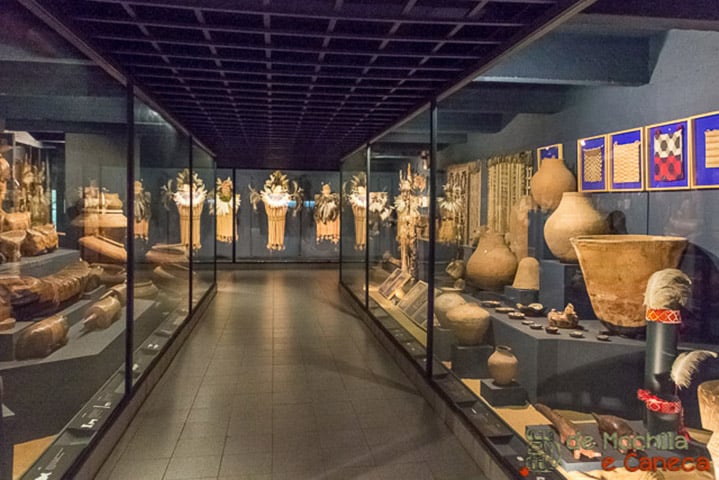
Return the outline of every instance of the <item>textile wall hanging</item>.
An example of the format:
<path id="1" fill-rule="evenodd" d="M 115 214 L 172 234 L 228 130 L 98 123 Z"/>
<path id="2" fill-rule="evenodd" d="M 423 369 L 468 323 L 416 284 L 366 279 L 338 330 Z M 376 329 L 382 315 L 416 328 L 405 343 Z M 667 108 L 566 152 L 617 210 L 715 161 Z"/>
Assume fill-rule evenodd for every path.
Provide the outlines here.
<path id="1" fill-rule="evenodd" d="M 577 152 L 579 177 L 578 182 L 578 191 L 592 191 L 599 192 L 607 190 L 607 147 L 606 136 L 602 136 L 580 139 L 577 142 Z"/>
<path id="2" fill-rule="evenodd" d="M 465 230 L 465 235 L 463 239 L 463 243 L 468 244 L 472 234 L 480 229 L 481 223 L 482 189 L 482 167 L 480 161 L 475 161 L 470 164 L 469 186 L 467 206 L 467 224 Z"/>
<path id="3" fill-rule="evenodd" d="M 185 246 L 191 245 L 193 249 L 201 248 L 200 237 L 200 219 L 207 193 L 203 180 L 199 178 L 197 172 L 191 172 L 186 168 L 177 174 L 174 188 L 172 178 L 162 188 L 162 196 L 165 207 L 169 209 L 169 202 L 174 202 L 180 215 L 180 226 L 181 244 Z M 190 239 L 190 222 L 192 222 L 192 239 Z"/>
<path id="4" fill-rule="evenodd" d="M 609 190 L 634 191 L 640 191 L 644 189 L 643 153 L 644 145 L 642 128 L 637 128 L 619 132 L 609 133 L 607 142 L 611 149 L 608 161 L 609 163 L 610 181 Z"/>
<path id="5" fill-rule="evenodd" d="M 401 269 L 412 277 L 416 279 L 418 275 L 417 252 L 418 229 L 420 222 L 420 209 L 422 201 L 421 195 L 427 188 L 427 177 L 411 172 L 411 165 L 407 164 L 406 172 L 399 171 L 399 186 L 400 194 L 395 197 L 394 206 L 397 213 L 397 240 L 400 247 Z"/>
<path id="6" fill-rule="evenodd" d="M 648 151 L 647 159 L 649 166 L 647 170 L 647 189 L 651 190 L 666 189 L 686 189 L 690 186 L 689 177 L 688 120 L 678 120 L 673 122 L 646 127 Z"/>
<path id="7" fill-rule="evenodd" d="M 487 162 L 488 166 L 488 213 L 487 224 L 491 231 L 504 234 L 509 231 L 509 220 L 512 206 L 524 195 L 528 193 L 528 180 L 531 176 L 533 159 L 531 150 L 518 153 L 490 158 Z"/>
<path id="8" fill-rule="evenodd" d="M 134 219 L 135 223 L 134 228 L 134 237 L 139 239 L 148 240 L 149 230 L 149 221 L 151 217 L 151 193 L 144 190 L 142 180 L 136 180 L 134 183 L 134 200 L 133 204 L 134 208 Z"/>
<path id="9" fill-rule="evenodd" d="M 315 196 L 315 203 L 313 215 L 316 225 L 316 242 L 319 243 L 324 240 L 337 244 L 340 236 L 340 201 L 338 193 L 332 193 L 330 184 L 323 184 L 321 193 Z"/>
<path id="10" fill-rule="evenodd" d="M 355 241 L 355 250 L 364 250 L 367 239 L 366 223 L 367 207 L 367 197 L 366 193 L 367 185 L 367 178 L 365 172 L 361 172 L 355 175 L 343 186 L 344 196 L 347 202 L 351 207 L 354 219 Z"/>
<path id="11" fill-rule="evenodd" d="M 215 206 L 211 213 L 216 214 L 216 239 L 221 242 L 225 243 L 229 243 L 233 242 L 233 226 L 236 215 L 240 208 L 241 198 L 240 194 L 233 194 L 234 190 L 234 186 L 230 176 L 223 180 L 217 178 L 216 183 Z M 239 239 L 239 235 L 235 228 L 234 236 L 234 240 Z"/>
<path id="12" fill-rule="evenodd" d="M 291 207 L 294 215 L 302 208 L 303 192 L 296 181 L 290 181 L 288 177 L 280 171 L 276 169 L 266 181 L 262 190 L 257 191 L 250 185 L 250 201 L 256 211 L 259 201 L 264 204 L 268 220 L 268 238 L 267 249 L 279 251 L 285 248 L 284 241 L 287 210 Z"/>
<path id="13" fill-rule="evenodd" d="M 694 154 L 692 186 L 699 188 L 713 188 L 719 186 L 719 112 L 693 117 L 692 122 L 693 150 Z"/>
<path id="14" fill-rule="evenodd" d="M 462 207 L 452 215 L 453 223 L 456 228 L 460 243 L 466 242 L 469 236 L 468 229 L 469 204 L 468 197 L 470 187 L 470 175 L 472 164 L 469 163 L 447 166 L 447 180 L 444 188 L 445 192 L 451 189 L 452 202 L 457 202 Z M 451 240 L 443 239 L 441 234 L 438 240 L 447 242 Z M 447 234 L 449 227 L 445 227 L 444 234 Z M 440 204 L 440 216 L 442 213 L 442 208 Z M 440 230 L 443 225 L 440 224 Z"/>

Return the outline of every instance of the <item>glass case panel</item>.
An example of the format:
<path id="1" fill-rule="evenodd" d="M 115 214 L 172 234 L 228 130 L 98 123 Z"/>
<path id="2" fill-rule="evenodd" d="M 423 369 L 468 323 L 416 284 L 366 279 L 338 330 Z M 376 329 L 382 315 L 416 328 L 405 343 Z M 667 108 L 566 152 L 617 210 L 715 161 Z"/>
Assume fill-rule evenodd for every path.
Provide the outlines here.
<path id="1" fill-rule="evenodd" d="M 211 155 L 196 145 L 192 146 L 192 172 L 205 186 L 205 191 L 199 190 L 192 198 L 192 235 L 199 240 L 199 244 L 194 246 L 192 257 L 193 282 L 192 287 L 192 309 L 196 306 L 215 281 L 215 266 L 214 262 L 216 239 L 216 227 L 219 221 L 223 229 L 223 235 L 228 233 L 232 235 L 232 220 L 234 216 L 232 210 L 231 185 L 218 183 L 215 172 L 214 161 Z M 213 212 L 218 219 L 212 219 Z M 220 197 L 216 195 L 220 190 Z M 229 213 L 229 222 L 227 217 Z M 227 227 L 229 223 L 229 232 Z"/>
<path id="2" fill-rule="evenodd" d="M 216 235 L 216 261 L 222 263 L 233 262 L 233 249 L 235 241 L 239 240 L 241 229 L 239 222 L 239 211 L 243 207 L 242 202 L 247 200 L 247 194 L 243 194 L 235 189 L 233 177 L 233 169 L 223 168 L 216 168 L 217 179 L 215 185 L 214 207 L 211 207 L 211 212 L 214 212 Z M 246 203 L 243 208 L 248 208 Z"/>
<path id="3" fill-rule="evenodd" d="M 430 116 L 427 110 L 407 123 L 391 131 L 371 145 L 369 182 L 370 200 L 368 231 L 370 309 L 417 361 L 424 362 L 427 337 L 428 303 L 430 285 L 428 271 L 429 245 L 429 206 Z"/>
<path id="4" fill-rule="evenodd" d="M 58 477 L 90 443 L 124 396 L 124 376 L 126 316 L 124 276 L 127 268 L 127 215 L 131 200 L 126 197 L 128 151 L 127 94 L 124 88 L 15 2 L 3 2 L 4 24 L 14 26 L 14 32 L 0 37 L 0 126 L 0 271 L 0 404 L 0 478 L 39 478 L 51 471 Z"/>
<path id="5" fill-rule="evenodd" d="M 364 305 L 366 290 L 366 255 L 365 251 L 367 244 L 367 150 L 363 148 L 344 159 L 341 165 L 342 193 L 341 201 L 342 205 L 341 213 L 343 220 L 341 224 L 341 247 L 342 255 L 340 268 L 341 274 L 341 281 Z"/>
<path id="6" fill-rule="evenodd" d="M 651 31 L 619 27 L 610 19 L 599 27 L 571 21 L 548 39 L 571 52 L 577 44 L 587 45 L 585 66 L 556 50 L 551 69 L 537 85 L 538 64 L 527 61 L 532 49 L 507 58 L 497 69 L 521 72 L 508 84 L 489 73 L 443 101 L 438 106 L 439 165 L 437 175 L 439 218 L 435 284 L 462 287 L 462 291 L 442 293 L 435 300 L 434 354 L 477 396 L 477 404 L 465 409 L 471 421 L 489 438 L 505 435 L 508 440 L 496 449 L 528 473 L 555 468 L 564 476 L 574 479 L 579 471 L 599 478 L 609 466 L 621 471 L 641 465 L 639 457 L 692 463 L 692 470 L 677 470 L 672 478 L 711 478 L 707 443 L 715 426 L 708 419 L 719 411 L 716 401 L 719 343 L 716 326 L 717 236 L 715 154 L 718 159 L 719 100 L 709 80 L 719 69 L 712 52 L 716 36 L 707 32 L 679 30 Z M 609 51 L 622 54 L 624 68 L 591 74 L 585 67 L 592 62 L 604 62 Z M 460 325 L 451 316 L 466 304 L 475 304 L 476 315 Z M 464 218 L 459 248 L 442 234 L 455 235 L 445 226 Z M 467 203 L 457 210 L 446 204 L 454 186 Z M 628 448 L 620 442 L 637 438 L 647 442 Z M 644 72 L 648 72 L 626 84 L 630 70 Z M 483 332 L 468 343 L 467 331 Z"/>
<path id="7" fill-rule="evenodd" d="M 199 244 L 201 228 L 191 231 L 191 191 L 195 198 L 206 194 L 207 186 L 201 178 L 190 171 L 190 139 L 176 129 L 154 110 L 135 98 L 135 241 L 134 300 L 134 342 L 135 352 L 133 372 L 135 380 L 139 379 L 187 318 L 190 310 L 190 272 L 189 249 L 194 233 L 195 245 Z M 193 283 L 198 281 L 199 273 L 192 272 Z M 209 175 L 209 182 L 215 176 Z"/>

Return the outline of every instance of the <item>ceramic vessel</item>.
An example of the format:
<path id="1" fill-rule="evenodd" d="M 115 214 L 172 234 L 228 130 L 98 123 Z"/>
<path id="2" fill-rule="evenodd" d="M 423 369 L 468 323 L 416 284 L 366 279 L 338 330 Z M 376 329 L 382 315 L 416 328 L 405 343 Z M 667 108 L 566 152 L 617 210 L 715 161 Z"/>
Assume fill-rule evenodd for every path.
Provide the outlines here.
<path id="1" fill-rule="evenodd" d="M 539 290 L 539 263 L 534 257 L 525 257 L 519 262 L 516 274 L 512 286 L 513 288 L 518 289 Z"/>
<path id="2" fill-rule="evenodd" d="M 719 380 L 710 380 L 700 384 L 697 391 L 702 428 L 713 432 L 707 445 L 714 466 L 715 478 L 719 478 Z"/>
<path id="3" fill-rule="evenodd" d="M 516 378 L 518 374 L 518 361 L 516 357 L 509 346 L 503 345 L 498 345 L 488 359 L 488 367 L 489 373 L 495 384 L 501 386 L 505 386 L 511 384 Z"/>
<path id="4" fill-rule="evenodd" d="M 583 235 L 599 235 L 608 233 L 608 228 L 606 217 L 596 210 L 587 196 L 577 192 L 565 192 L 558 207 L 548 218 L 544 227 L 544 235 L 547 245 L 552 253 L 563 262 L 577 262 L 577 255 L 570 241 L 572 237 Z"/>
<path id="5" fill-rule="evenodd" d="M 434 303 L 434 312 L 438 319 L 441 325 L 444 325 L 446 321 L 446 316 L 448 311 L 460 305 L 464 305 L 466 301 L 462 296 L 457 293 L 445 293 L 436 297 Z"/>
<path id="6" fill-rule="evenodd" d="M 466 278 L 480 288 L 488 290 L 499 290 L 504 286 L 512 283 L 517 267 L 517 260 L 515 255 L 510 251 L 501 234 L 493 232 L 485 232 L 480 235 L 478 246 L 466 264 Z"/>
<path id="7" fill-rule="evenodd" d="M 450 328 L 454 333 L 457 338 L 460 345 L 478 345 L 482 343 L 486 332 L 490 324 L 490 315 L 488 311 L 474 303 L 467 303 L 449 310 L 446 315 L 446 320 L 443 326 Z"/>
<path id="8" fill-rule="evenodd" d="M 562 159 L 547 158 L 542 161 L 539 169 L 533 176 L 530 181 L 531 195 L 542 211 L 547 211 L 556 209 L 561 201 L 563 192 L 572 192 L 576 191 L 577 182 L 575 177 L 566 166 Z"/>
<path id="9" fill-rule="evenodd" d="M 617 333 L 633 335 L 641 332 L 646 325 L 644 302 L 644 294 L 649 278 L 654 272 L 667 268 L 677 268 L 688 241 L 684 238 L 676 237 L 641 235 L 594 235 L 574 237 L 571 241 L 575 248 L 593 309 L 598 318 L 611 330 Z"/>

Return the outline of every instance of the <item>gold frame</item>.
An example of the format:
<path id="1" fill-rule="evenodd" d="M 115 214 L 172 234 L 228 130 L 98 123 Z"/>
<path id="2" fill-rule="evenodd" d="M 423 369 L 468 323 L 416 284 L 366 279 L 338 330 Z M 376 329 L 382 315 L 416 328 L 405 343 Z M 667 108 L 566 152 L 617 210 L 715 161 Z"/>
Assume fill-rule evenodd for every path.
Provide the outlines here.
<path id="1" fill-rule="evenodd" d="M 576 143 L 577 147 L 577 155 L 576 162 L 577 168 L 576 172 L 577 184 L 577 191 L 580 192 L 596 193 L 609 192 L 608 161 L 608 153 L 607 149 L 608 139 L 608 134 L 601 134 L 577 139 Z M 604 166 L 603 170 L 604 184 L 604 189 L 594 189 L 586 190 L 582 188 L 583 180 L 583 167 L 582 142 L 597 139 L 604 139 Z"/>
<path id="2" fill-rule="evenodd" d="M 643 127 L 644 146 L 644 182 L 646 191 L 669 191 L 688 190 L 692 189 L 693 165 L 693 144 L 692 117 L 685 117 L 677 119 L 648 125 Z M 687 185 L 678 187 L 652 187 L 649 176 L 652 169 L 650 167 L 651 158 L 649 146 L 650 136 L 650 130 L 655 127 L 659 127 L 671 124 L 681 123 L 686 121 L 686 134 L 685 138 L 687 155 L 686 163 L 687 173 Z"/>
<path id="3" fill-rule="evenodd" d="M 547 145 L 540 147 L 536 148 L 537 168 L 541 167 L 541 162 L 542 158 L 541 155 L 541 151 L 547 149 L 557 147 L 560 159 L 564 160 L 563 143 L 557 143 L 555 144 Z"/>
<path id="4" fill-rule="evenodd" d="M 688 147 L 691 151 L 690 159 L 691 161 L 691 175 L 689 181 L 690 189 L 703 190 L 719 188 L 719 184 L 715 185 L 696 185 L 696 165 L 695 150 L 694 150 L 696 139 L 696 134 L 694 124 L 694 122 L 698 119 L 706 117 L 719 115 L 719 111 L 713 111 L 691 116 L 687 118 L 689 131 L 691 135 L 691 140 Z"/>
<path id="5" fill-rule="evenodd" d="M 646 180 L 645 171 L 647 166 L 644 160 L 646 147 L 644 142 L 645 140 L 645 132 L 644 127 L 635 127 L 633 128 L 611 132 L 606 134 L 607 139 L 606 142 L 612 147 L 609 151 L 607 161 L 609 168 L 607 168 L 607 176 L 608 174 L 607 185 L 608 191 L 613 192 L 638 192 L 645 191 L 646 187 Z M 616 135 L 632 132 L 639 131 L 640 137 L 640 156 L 639 160 L 641 169 L 640 176 L 641 188 L 615 189 L 612 187 L 613 169 L 614 165 L 612 137 Z"/>

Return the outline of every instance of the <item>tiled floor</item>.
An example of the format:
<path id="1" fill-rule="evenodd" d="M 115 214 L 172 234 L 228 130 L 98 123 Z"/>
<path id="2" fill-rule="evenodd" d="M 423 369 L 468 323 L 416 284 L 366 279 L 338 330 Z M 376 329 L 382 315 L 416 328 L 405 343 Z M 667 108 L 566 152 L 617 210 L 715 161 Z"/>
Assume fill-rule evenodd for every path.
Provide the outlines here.
<path id="1" fill-rule="evenodd" d="M 280 479 L 364 479 L 461 480 L 484 479 L 474 462 L 340 296 L 336 270 L 305 267 L 289 270 L 220 272 L 218 294 L 207 315 L 196 328 L 123 437 L 97 478 L 114 480 L 229 479 L 241 480 Z"/>

